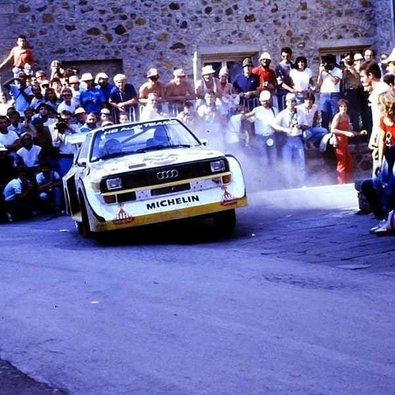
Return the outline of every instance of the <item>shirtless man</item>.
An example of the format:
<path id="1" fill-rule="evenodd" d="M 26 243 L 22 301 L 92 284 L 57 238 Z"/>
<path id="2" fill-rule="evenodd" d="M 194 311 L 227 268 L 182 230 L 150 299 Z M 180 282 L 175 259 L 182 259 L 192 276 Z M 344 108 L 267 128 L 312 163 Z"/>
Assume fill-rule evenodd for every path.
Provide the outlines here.
<path id="1" fill-rule="evenodd" d="M 187 81 L 185 73 L 183 69 L 175 69 L 173 73 L 174 78 L 168 83 L 166 87 L 166 91 L 165 95 L 170 104 L 175 115 L 183 110 L 184 103 L 188 100 L 194 100 L 195 96 L 194 89 L 189 81 Z"/>

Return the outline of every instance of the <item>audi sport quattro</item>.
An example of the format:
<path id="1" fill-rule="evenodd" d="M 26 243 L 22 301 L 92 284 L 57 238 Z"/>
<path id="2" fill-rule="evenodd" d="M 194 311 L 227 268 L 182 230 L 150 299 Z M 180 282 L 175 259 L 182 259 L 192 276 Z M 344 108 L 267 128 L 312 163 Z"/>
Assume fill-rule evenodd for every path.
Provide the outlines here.
<path id="1" fill-rule="evenodd" d="M 214 225 L 224 235 L 231 234 L 236 224 L 235 209 L 247 205 L 246 189 L 241 166 L 234 156 L 224 154 L 207 146 L 201 141 L 178 119 L 169 118 L 159 120 L 107 126 L 88 133 L 81 144 L 71 169 L 63 178 L 63 183 L 67 212 L 75 221 L 79 232 L 86 237 L 96 233 L 122 229 L 191 217 L 210 216 L 214 219 Z"/>

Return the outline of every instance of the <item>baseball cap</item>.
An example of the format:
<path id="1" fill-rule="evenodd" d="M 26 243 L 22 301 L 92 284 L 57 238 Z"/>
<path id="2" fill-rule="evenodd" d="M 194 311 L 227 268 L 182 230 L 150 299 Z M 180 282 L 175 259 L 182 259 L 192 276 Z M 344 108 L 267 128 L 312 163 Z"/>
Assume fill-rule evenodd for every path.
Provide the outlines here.
<path id="1" fill-rule="evenodd" d="M 243 68 L 249 66 L 253 66 L 253 64 L 251 58 L 245 58 L 242 63 L 242 66 Z"/>

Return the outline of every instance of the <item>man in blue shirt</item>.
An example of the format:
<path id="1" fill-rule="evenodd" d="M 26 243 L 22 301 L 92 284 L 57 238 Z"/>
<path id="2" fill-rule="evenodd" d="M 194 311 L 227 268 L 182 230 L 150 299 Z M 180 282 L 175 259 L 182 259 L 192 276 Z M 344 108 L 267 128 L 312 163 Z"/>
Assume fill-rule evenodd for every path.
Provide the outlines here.
<path id="1" fill-rule="evenodd" d="M 87 113 L 94 113 L 97 115 L 99 114 L 101 109 L 105 106 L 106 101 L 103 93 L 100 89 L 96 87 L 94 83 L 94 79 L 91 73 L 85 73 L 81 76 L 81 80 L 86 83 L 87 89 L 81 92 L 80 97 L 80 105 L 84 108 Z"/>
<path id="2" fill-rule="evenodd" d="M 31 87 L 26 85 L 26 77 L 24 73 L 20 73 L 16 78 L 13 78 L 5 82 L 3 85 L 10 93 L 15 103 L 14 107 L 18 113 L 22 116 L 24 116 L 24 111 L 29 107 L 34 95 L 31 89 Z"/>
<path id="3" fill-rule="evenodd" d="M 233 83 L 233 87 L 240 97 L 240 105 L 247 107 L 249 111 L 250 111 L 259 104 L 257 98 L 259 94 L 259 77 L 252 73 L 253 64 L 251 58 L 245 58 L 242 64 L 243 72 L 236 77 Z"/>

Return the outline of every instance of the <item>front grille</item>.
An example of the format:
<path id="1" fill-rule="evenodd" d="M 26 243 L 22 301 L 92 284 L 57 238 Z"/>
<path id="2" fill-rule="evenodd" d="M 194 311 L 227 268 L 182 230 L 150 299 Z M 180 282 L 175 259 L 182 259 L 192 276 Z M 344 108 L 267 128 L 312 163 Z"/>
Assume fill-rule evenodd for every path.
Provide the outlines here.
<path id="1" fill-rule="evenodd" d="M 120 175 L 113 175 L 109 178 L 121 177 L 122 181 L 122 190 L 139 188 L 143 187 L 152 186 L 183 180 L 206 177 L 212 174 L 210 166 L 210 163 L 221 158 L 225 160 L 225 171 L 229 171 L 229 165 L 227 160 L 223 157 L 219 157 L 208 160 L 186 163 L 179 165 L 170 165 L 136 171 Z M 109 192 L 106 185 L 106 177 L 100 182 L 100 189 L 102 193 Z M 169 172 L 169 175 L 158 179 L 157 172 Z M 109 191 L 115 193 L 116 193 L 120 190 L 115 191 Z"/>

